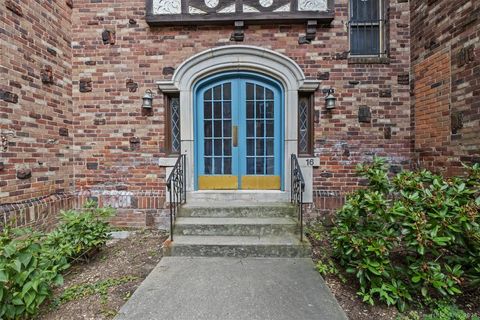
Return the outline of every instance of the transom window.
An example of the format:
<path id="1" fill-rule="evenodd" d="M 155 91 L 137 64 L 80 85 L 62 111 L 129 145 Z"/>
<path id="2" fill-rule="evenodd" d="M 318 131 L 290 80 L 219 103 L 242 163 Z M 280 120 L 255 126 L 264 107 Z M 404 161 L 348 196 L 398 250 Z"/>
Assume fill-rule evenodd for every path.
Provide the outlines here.
<path id="1" fill-rule="evenodd" d="M 379 56 L 385 53 L 384 33 L 385 27 L 385 22 L 383 12 L 384 10 L 382 0 L 350 0 L 349 13 L 349 24 L 350 50 L 350 55 L 355 56 Z"/>

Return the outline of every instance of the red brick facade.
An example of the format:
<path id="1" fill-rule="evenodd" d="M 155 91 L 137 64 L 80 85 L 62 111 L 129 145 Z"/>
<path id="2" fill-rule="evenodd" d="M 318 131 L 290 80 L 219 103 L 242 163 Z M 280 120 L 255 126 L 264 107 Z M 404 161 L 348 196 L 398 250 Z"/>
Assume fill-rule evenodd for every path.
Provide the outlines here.
<path id="1" fill-rule="evenodd" d="M 411 4 L 412 46 L 412 67 L 415 79 L 414 96 L 415 150 L 419 166 L 450 174 L 457 174 L 462 172 L 461 162 L 468 163 L 480 162 L 480 2 L 464 0 L 460 1 L 428 1 L 412 0 Z"/>
<path id="2" fill-rule="evenodd" d="M 111 204 L 120 209 L 116 222 L 125 225 L 163 224 L 166 170 L 158 165 L 158 159 L 166 155 L 164 98 L 156 90 L 155 81 L 171 79 L 173 70 L 192 55 L 211 48 L 239 43 L 229 39 L 235 26 L 149 27 L 145 21 L 145 0 L 75 0 L 71 9 L 64 0 L 49 2 L 42 1 L 3 0 L 1 14 L 2 62 L 0 72 L 7 83 L 0 83 L 0 90 L 18 95 L 18 102 L 0 100 L 0 125 L 8 150 L 2 152 L 0 160 L 0 203 L 8 203 L 66 191 L 76 194 L 76 206 L 89 197 L 95 197 L 103 204 Z M 387 157 L 392 171 L 411 167 L 414 159 L 427 166 L 436 165 L 431 159 L 438 153 L 447 156 L 453 145 L 470 157 L 478 151 L 478 103 L 473 97 L 478 94 L 478 21 L 474 21 L 450 37 L 458 40 L 440 40 L 441 31 L 433 31 L 434 26 L 420 26 L 425 16 L 421 1 L 389 0 L 388 5 L 388 59 L 348 59 L 348 0 L 335 0 L 335 18 L 330 27 L 320 27 L 312 44 L 299 44 L 299 37 L 305 34 L 305 26 L 296 24 L 247 25 L 243 44 L 271 49 L 290 57 L 301 67 L 308 79 L 322 79 L 321 88 L 334 88 L 338 106 L 329 112 L 325 108 L 324 95 L 320 89 L 315 94 L 315 109 L 319 114 L 314 130 L 314 153 L 320 160 L 320 167 L 314 170 L 313 191 L 316 208 L 322 212 L 341 206 L 345 194 L 363 184 L 355 174 L 355 164 L 371 159 L 373 155 Z M 462 113 L 463 125 L 455 135 L 451 135 L 449 104 Z M 476 43 L 475 59 L 460 67 L 457 63 L 460 49 Z M 141 97 L 148 88 L 155 92 L 152 112 L 147 114 L 141 107 Z M 417 112 L 411 113 L 410 69 L 415 73 L 415 92 Z M 438 46 L 427 56 L 421 54 L 426 38 L 438 39 Z M 417 42 L 410 45 L 410 9 L 413 10 L 413 40 Z M 17 4 L 22 14 L 5 9 L 9 4 Z M 434 2 L 441 7 L 452 7 L 447 0 Z M 49 83 L 49 71 L 51 67 L 54 83 Z M 17 173 L 23 169 L 27 171 L 20 180 Z M 360 117 L 366 111 L 370 117 Z M 450 95 L 453 89 L 458 95 Z"/>

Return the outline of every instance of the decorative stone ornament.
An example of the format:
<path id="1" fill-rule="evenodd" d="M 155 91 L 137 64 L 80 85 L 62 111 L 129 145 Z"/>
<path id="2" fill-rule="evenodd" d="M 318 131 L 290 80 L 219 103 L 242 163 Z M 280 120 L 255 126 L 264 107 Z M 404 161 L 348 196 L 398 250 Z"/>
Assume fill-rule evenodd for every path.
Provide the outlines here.
<path id="1" fill-rule="evenodd" d="M 299 38 L 298 43 L 301 44 L 310 44 L 316 37 L 317 25 L 317 21 L 315 20 L 308 20 L 306 26 L 306 35 Z"/>
<path id="2" fill-rule="evenodd" d="M 41 79 L 44 84 L 54 84 L 53 75 L 52 67 L 50 66 L 45 66 L 43 70 L 41 72 Z"/>
<path id="3" fill-rule="evenodd" d="M 18 103 L 18 95 L 14 93 L 8 91 L 4 91 L 0 89 L 0 95 L 1 99 L 7 102 L 14 103 Z"/>
<path id="4" fill-rule="evenodd" d="M 360 106 L 358 112 L 358 121 L 362 123 L 370 123 L 371 121 L 371 112 L 369 107 L 367 106 Z"/>
<path id="5" fill-rule="evenodd" d="M 92 90 L 92 80 L 90 79 L 81 79 L 79 83 L 79 91 L 82 92 L 91 92 Z"/>
<path id="6" fill-rule="evenodd" d="M 108 44 L 112 45 L 115 44 L 115 31 L 107 29 L 105 29 L 102 33 L 102 38 L 103 44 Z"/>
<path id="7" fill-rule="evenodd" d="M 126 86 L 130 93 L 131 92 L 136 92 L 138 87 L 138 84 L 131 79 L 127 79 L 126 82 Z"/>
<path id="8" fill-rule="evenodd" d="M 235 28 L 233 34 L 232 32 L 230 40 L 233 41 L 240 42 L 244 40 L 244 21 L 235 21 L 234 24 Z"/>
<path id="9" fill-rule="evenodd" d="M 16 174 L 17 178 L 22 180 L 31 178 L 32 174 L 31 169 L 19 169 Z"/>
<path id="10" fill-rule="evenodd" d="M 12 0 L 6 0 L 5 3 L 6 8 L 19 16 L 23 16 L 23 13 L 21 8 L 20 5 L 19 5 Z"/>
<path id="11" fill-rule="evenodd" d="M 59 131 L 59 135 L 62 136 L 68 136 L 69 134 L 69 132 L 67 128 L 60 128 Z"/>

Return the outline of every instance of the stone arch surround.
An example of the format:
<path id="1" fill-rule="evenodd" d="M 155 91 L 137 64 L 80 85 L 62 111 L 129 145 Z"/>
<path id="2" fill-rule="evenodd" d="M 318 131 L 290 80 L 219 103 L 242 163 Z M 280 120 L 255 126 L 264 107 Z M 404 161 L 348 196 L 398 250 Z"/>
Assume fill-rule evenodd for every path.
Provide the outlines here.
<path id="1" fill-rule="evenodd" d="M 186 176 L 187 184 L 187 191 L 194 191 L 194 119 L 192 109 L 194 100 L 194 86 L 200 80 L 211 75 L 228 71 L 246 71 L 255 72 L 275 79 L 280 82 L 284 90 L 285 111 L 284 136 L 284 158 L 286 162 L 284 168 L 284 190 L 288 193 L 290 186 L 290 164 L 288 160 L 292 153 L 297 153 L 297 125 L 298 91 L 315 91 L 321 83 L 317 80 L 307 80 L 300 66 L 290 58 L 280 53 L 260 47 L 243 45 L 229 45 L 206 50 L 195 55 L 186 60 L 177 67 L 171 80 L 157 81 L 158 88 L 163 92 L 167 93 L 178 92 L 180 96 L 181 151 L 187 155 L 187 172 Z"/>

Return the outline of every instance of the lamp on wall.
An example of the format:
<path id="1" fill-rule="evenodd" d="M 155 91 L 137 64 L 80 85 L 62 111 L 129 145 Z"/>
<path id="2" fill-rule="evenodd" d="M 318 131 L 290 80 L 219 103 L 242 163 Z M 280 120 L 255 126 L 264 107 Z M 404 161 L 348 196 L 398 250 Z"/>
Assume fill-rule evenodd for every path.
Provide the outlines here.
<path id="1" fill-rule="evenodd" d="M 153 92 L 149 89 L 147 89 L 145 93 L 145 94 L 142 99 L 143 101 L 142 108 L 149 109 L 153 108 L 152 107 L 153 97 Z"/>
<path id="2" fill-rule="evenodd" d="M 335 89 L 331 88 L 327 90 L 327 94 L 325 97 L 325 105 L 327 110 L 330 110 L 335 108 L 336 101 L 336 97 L 333 95 L 335 91 L 333 90 Z"/>

